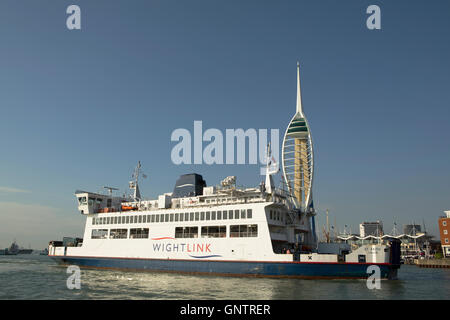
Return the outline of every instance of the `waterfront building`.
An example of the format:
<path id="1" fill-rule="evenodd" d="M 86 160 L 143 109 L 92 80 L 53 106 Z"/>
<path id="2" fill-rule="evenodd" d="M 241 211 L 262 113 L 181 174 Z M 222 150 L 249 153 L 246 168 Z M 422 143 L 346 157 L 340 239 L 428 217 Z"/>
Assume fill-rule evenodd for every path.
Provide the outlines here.
<path id="1" fill-rule="evenodd" d="M 442 251 L 444 257 L 450 257 L 450 211 L 444 211 L 446 215 L 442 216 L 438 219 L 440 235 Z"/>

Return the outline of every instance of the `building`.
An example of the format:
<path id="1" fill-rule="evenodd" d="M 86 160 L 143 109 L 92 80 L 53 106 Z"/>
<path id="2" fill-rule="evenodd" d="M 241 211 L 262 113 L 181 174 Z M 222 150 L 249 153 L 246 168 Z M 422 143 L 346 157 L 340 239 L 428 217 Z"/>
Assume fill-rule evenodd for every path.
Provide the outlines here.
<path id="1" fill-rule="evenodd" d="M 442 216 L 438 219 L 440 235 L 442 251 L 444 257 L 450 257 L 450 211 L 444 211 L 446 214 L 446 216 Z"/>
<path id="2" fill-rule="evenodd" d="M 383 225 L 381 221 L 377 221 L 375 222 L 363 222 L 360 226 L 360 237 L 375 236 L 382 236 L 383 234 Z"/>

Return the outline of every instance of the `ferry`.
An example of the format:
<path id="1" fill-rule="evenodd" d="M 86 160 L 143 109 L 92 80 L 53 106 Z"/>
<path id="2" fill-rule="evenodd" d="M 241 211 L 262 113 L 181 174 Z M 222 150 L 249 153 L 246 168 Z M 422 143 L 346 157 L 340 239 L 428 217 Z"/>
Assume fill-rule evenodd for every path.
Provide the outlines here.
<path id="1" fill-rule="evenodd" d="M 296 209 L 285 190 L 273 187 L 273 179 L 268 165 L 265 182 L 254 188 L 237 188 L 235 176 L 225 178 L 218 186 L 207 186 L 201 175 L 193 173 L 180 176 L 172 192 L 163 194 L 152 200 L 141 199 L 138 183 L 140 167 L 139 162 L 130 185 L 133 195 L 113 196 L 113 188 L 105 187 L 110 191 L 104 194 L 82 191 L 75 191 L 79 212 L 86 217 L 84 237 L 71 242 L 51 241 L 48 248 L 49 256 L 63 265 L 75 265 L 94 268 L 139 270 L 236 276 L 311 278 L 368 278 L 367 268 L 372 265 L 379 266 L 382 279 L 395 279 L 400 264 L 398 243 L 383 243 L 367 244 L 353 250 L 345 243 L 328 246 L 318 243 L 312 224 L 312 215 Z"/>
<path id="2" fill-rule="evenodd" d="M 367 278 L 369 267 L 375 265 L 379 267 L 381 279 L 395 279 L 400 265 L 400 244 L 396 240 L 364 244 L 358 247 L 352 247 L 346 243 L 319 243 L 315 231 L 315 214 L 312 193 L 314 161 L 311 131 L 303 110 L 300 88 L 300 70 L 297 62 L 297 102 L 296 111 L 285 132 L 282 149 L 283 184 L 278 189 L 274 186 L 273 177 L 279 170 L 277 160 L 272 156 L 269 144 L 266 154 L 268 160 L 265 170 L 265 180 L 255 187 L 237 187 L 235 176 L 229 176 L 216 185 L 208 186 L 201 175 L 194 173 L 183 174 L 176 182 L 173 191 L 159 195 L 157 199 L 146 200 L 141 197 L 138 185 L 141 165 L 139 161 L 129 185 L 132 195 L 112 195 L 118 189 L 107 187 L 107 194 L 82 191 L 75 191 L 79 212 L 86 217 L 85 229 L 83 238 L 49 242 L 49 256 L 63 264 L 97 268 L 106 268 L 225 275 L 310 278 Z"/>

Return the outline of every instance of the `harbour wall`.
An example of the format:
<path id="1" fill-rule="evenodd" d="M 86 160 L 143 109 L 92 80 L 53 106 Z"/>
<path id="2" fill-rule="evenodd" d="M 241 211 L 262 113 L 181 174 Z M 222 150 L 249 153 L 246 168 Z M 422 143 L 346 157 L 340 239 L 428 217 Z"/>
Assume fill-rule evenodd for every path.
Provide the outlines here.
<path id="1" fill-rule="evenodd" d="M 450 268 L 450 259 L 415 259 L 414 262 L 417 266 L 427 268 Z"/>

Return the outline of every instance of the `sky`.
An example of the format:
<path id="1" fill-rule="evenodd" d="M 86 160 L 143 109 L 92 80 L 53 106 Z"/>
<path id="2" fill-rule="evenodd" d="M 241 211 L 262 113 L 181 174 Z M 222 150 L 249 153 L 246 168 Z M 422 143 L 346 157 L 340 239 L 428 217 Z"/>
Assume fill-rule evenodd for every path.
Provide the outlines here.
<path id="1" fill-rule="evenodd" d="M 388 234 L 394 224 L 425 223 L 427 231 L 438 236 L 438 217 L 450 208 L 450 77 L 450 3 L 446 1 L 210 1 L 158 1 L 142 0 L 128 1 L 2 0 L 0 7 L 0 247 L 7 247 L 15 239 L 24 247 L 45 248 L 49 240 L 57 240 L 65 236 L 82 236 L 85 218 L 77 210 L 74 194 L 76 189 L 98 191 L 105 185 L 126 189 L 133 169 L 139 159 L 148 178 L 140 183 L 141 192 L 147 199 L 171 191 L 179 174 L 194 172 L 202 174 L 208 185 L 218 184 L 225 176 L 235 175 L 239 184 L 256 187 L 264 178 L 259 173 L 260 165 L 177 165 L 171 162 L 171 150 L 177 144 L 171 141 L 171 133 L 179 127 L 193 132 L 194 120 L 202 121 L 204 129 L 279 129 L 281 142 L 285 129 L 295 111 L 296 91 L 296 63 L 300 60 L 303 107 L 309 122 L 314 143 L 315 171 L 313 191 L 319 230 L 325 221 L 325 210 L 329 209 L 331 221 L 342 231 L 345 224 L 356 233 L 360 222 L 382 220 Z M 81 30 L 68 30 L 66 9 L 71 3 L 81 7 Z M 381 30 L 369 30 L 366 25 L 368 6 L 374 4 L 381 8 Z"/>

